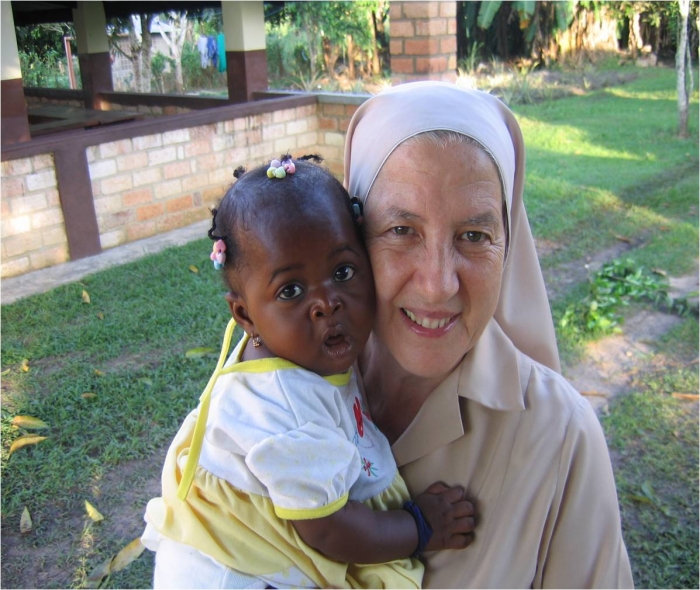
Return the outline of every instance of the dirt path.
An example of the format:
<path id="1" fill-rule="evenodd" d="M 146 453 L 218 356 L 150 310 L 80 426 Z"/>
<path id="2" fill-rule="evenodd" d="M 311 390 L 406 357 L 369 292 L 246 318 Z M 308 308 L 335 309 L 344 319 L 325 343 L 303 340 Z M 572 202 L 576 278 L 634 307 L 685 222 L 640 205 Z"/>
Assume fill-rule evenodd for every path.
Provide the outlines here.
<path id="1" fill-rule="evenodd" d="M 654 356 L 652 344 L 682 321 L 678 316 L 654 311 L 643 311 L 627 319 L 624 324 L 622 334 L 609 336 L 588 345 L 583 360 L 576 365 L 563 368 L 563 374 L 589 401 L 599 414 L 605 408 L 610 398 L 629 392 L 634 377 L 641 372 L 662 367 L 665 359 L 661 356 Z M 671 280 L 671 296 L 676 297 L 685 297 L 698 291 L 698 274 L 697 269 L 694 274 Z M 653 356 L 653 367 L 651 362 Z"/>

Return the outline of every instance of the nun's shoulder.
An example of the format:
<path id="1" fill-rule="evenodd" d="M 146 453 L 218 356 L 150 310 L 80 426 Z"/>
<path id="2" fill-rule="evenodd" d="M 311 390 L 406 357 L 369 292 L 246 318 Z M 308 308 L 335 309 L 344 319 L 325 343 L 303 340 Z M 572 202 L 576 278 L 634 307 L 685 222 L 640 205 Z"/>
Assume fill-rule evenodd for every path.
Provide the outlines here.
<path id="1" fill-rule="evenodd" d="M 589 401 L 561 374 L 543 365 L 521 353 L 522 357 L 519 361 L 529 365 L 527 382 L 524 391 L 524 399 L 525 411 L 535 419 L 554 426 L 556 424 L 573 426 L 577 425 L 582 428 L 600 428 L 599 422 Z"/>

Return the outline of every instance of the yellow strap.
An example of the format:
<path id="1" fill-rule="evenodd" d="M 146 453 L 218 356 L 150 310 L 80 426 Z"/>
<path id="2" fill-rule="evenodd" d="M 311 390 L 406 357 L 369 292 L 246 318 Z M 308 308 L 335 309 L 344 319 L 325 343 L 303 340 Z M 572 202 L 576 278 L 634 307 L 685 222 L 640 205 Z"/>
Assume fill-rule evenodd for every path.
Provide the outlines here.
<path id="1" fill-rule="evenodd" d="M 235 326 L 237 325 L 232 317 L 227 326 L 224 337 L 221 353 L 216 368 L 200 398 L 200 407 L 186 464 L 178 489 L 177 496 L 181 501 L 185 500 L 190 489 L 201 452 L 207 421 L 211 397 L 211 393 L 221 370 L 226 360 L 230 346 Z"/>

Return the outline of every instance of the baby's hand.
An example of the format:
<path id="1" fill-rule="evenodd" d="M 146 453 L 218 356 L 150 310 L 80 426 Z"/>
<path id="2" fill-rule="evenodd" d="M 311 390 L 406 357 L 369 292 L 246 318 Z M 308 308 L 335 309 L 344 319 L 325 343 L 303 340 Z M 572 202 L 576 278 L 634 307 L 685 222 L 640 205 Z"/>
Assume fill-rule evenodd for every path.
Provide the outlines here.
<path id="1" fill-rule="evenodd" d="M 475 527 L 474 508 L 471 503 L 463 499 L 464 491 L 462 487 L 454 487 L 450 488 L 440 483 L 435 483 L 414 500 L 433 530 L 433 534 L 424 551 L 430 551 L 444 549 L 462 549 L 468 546 L 473 540 L 473 532 Z"/>

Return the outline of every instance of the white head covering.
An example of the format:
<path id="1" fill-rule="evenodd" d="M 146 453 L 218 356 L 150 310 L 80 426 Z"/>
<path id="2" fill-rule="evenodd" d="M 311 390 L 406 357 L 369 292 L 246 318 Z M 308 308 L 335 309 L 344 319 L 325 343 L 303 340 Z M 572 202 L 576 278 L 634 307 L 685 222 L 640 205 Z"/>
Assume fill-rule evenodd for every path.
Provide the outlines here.
<path id="1" fill-rule="evenodd" d="M 524 146 L 521 130 L 511 111 L 496 97 L 480 91 L 463 89 L 452 84 L 437 82 L 414 82 L 393 87 L 371 98 L 360 106 L 351 120 L 346 139 L 344 169 L 345 185 L 351 196 L 357 196 L 364 204 L 380 170 L 393 151 L 406 140 L 425 131 L 446 130 L 466 135 L 479 143 L 494 159 L 500 172 L 508 215 L 509 249 L 503 275 L 500 296 L 494 318 L 516 347 L 535 360 L 560 372 L 558 352 L 549 304 L 538 259 L 523 203 L 524 173 Z"/>

